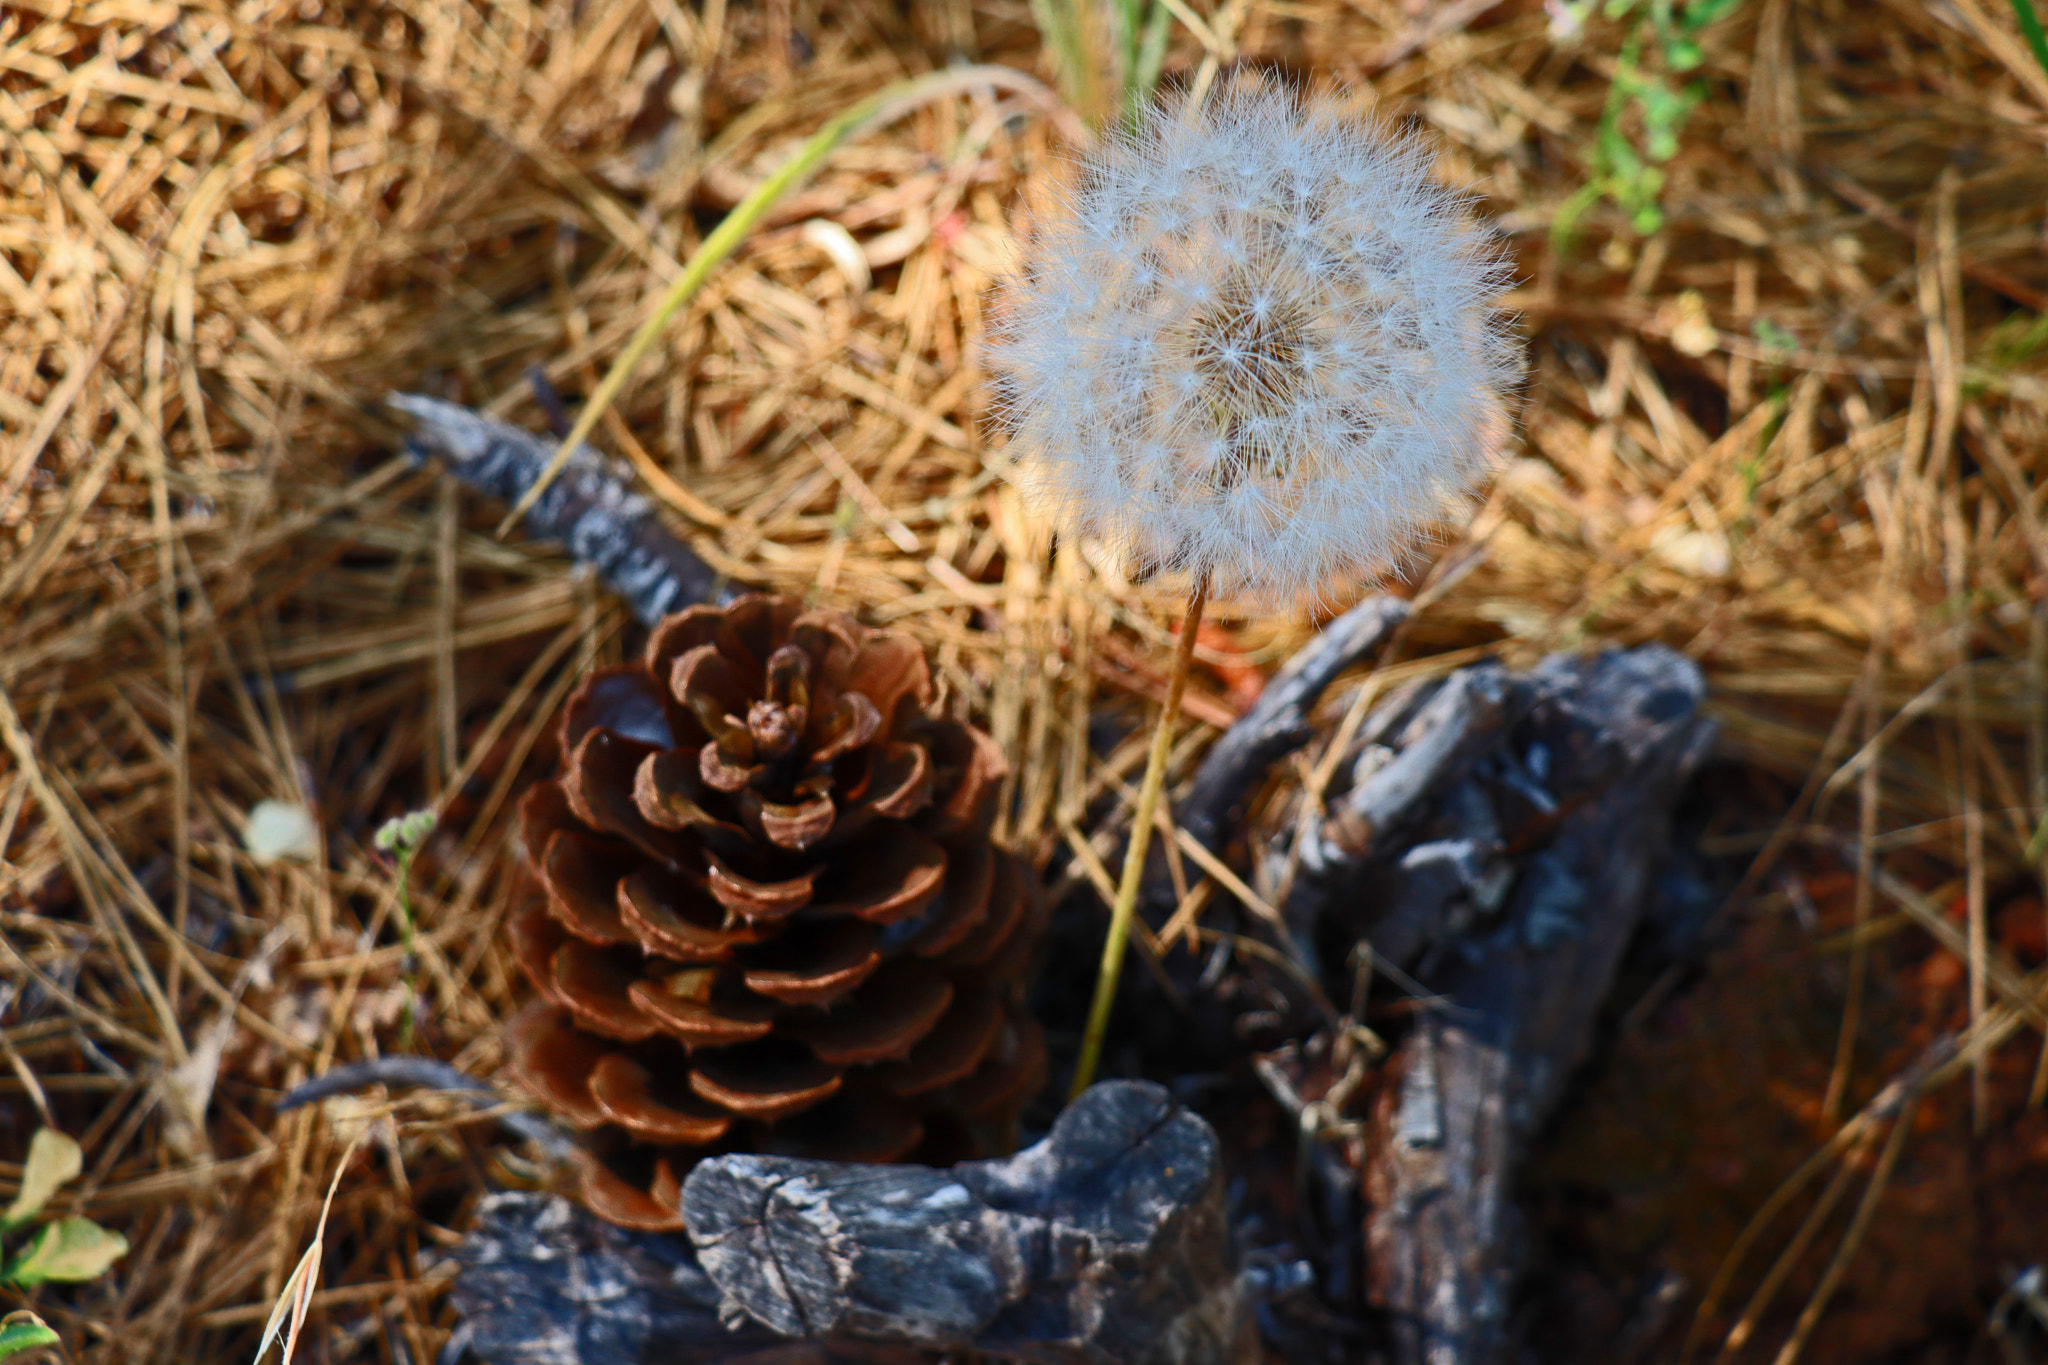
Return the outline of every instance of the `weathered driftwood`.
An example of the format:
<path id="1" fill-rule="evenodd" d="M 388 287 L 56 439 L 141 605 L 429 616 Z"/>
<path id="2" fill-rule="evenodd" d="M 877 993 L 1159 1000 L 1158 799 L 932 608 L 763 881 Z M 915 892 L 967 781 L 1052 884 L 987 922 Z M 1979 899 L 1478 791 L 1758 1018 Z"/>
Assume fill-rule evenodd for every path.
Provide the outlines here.
<path id="1" fill-rule="evenodd" d="M 1388 1314 L 1393 1359 L 1403 1365 L 1491 1365 L 1511 1355 L 1510 1295 L 1521 1254 L 1510 1187 L 1519 1160 L 1586 1054 L 1620 961 L 1645 912 L 1679 788 L 1710 742 L 1712 726 L 1699 712 L 1704 683 L 1688 659 L 1658 646 L 1585 658 L 1553 658 L 1527 675 L 1484 664 L 1390 699 L 1361 731 L 1348 789 L 1335 794 L 1307 859 L 1299 897 L 1440 994 L 1440 1007 L 1423 1012 L 1393 1061 L 1400 1082 L 1372 1128 L 1365 1179 L 1367 1276 L 1371 1299 Z"/>
<path id="2" fill-rule="evenodd" d="M 1117 1081 L 1098 1084 L 1064 1112 L 1047 1139 L 1009 1158 L 960 1164 L 947 1171 L 736 1155 L 701 1163 L 684 1186 L 689 1239 L 626 1232 L 601 1224 L 559 1199 L 515 1194 L 493 1198 L 458 1254 L 464 1265 L 454 1292 L 470 1354 L 490 1365 L 623 1365 L 651 1361 L 917 1360 L 927 1351 L 965 1349 L 1042 1365 L 1230 1365 L 1256 1359 L 1245 1282 L 1231 1266 L 1215 1137 L 1203 1122 L 1150 1082 Z M 814 1343 L 811 1353 L 767 1356 L 759 1352 L 794 1336 Z"/>
<path id="3" fill-rule="evenodd" d="M 638 618 L 651 624 L 670 612 L 719 595 L 720 576 L 669 531 L 645 497 L 632 491 L 632 473 L 586 444 L 574 451 L 561 473 L 526 514 L 526 526 L 536 538 L 562 541 L 576 561 L 591 566 L 628 604 Z M 392 394 L 386 400 L 419 424 L 405 445 L 415 460 L 439 458 L 461 482 L 506 503 L 516 502 L 537 480 L 558 443 L 457 404 L 420 395 Z"/>

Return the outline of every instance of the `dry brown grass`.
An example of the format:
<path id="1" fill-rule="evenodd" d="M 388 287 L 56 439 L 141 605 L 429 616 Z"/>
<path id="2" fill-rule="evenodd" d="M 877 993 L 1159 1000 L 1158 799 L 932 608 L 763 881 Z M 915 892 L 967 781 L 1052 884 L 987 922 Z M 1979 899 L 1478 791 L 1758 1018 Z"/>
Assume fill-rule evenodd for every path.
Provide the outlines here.
<path id="1" fill-rule="evenodd" d="M 391 883 L 369 840 L 386 816 L 462 799 L 419 873 L 421 1048 L 487 1074 L 513 974 L 493 934 L 510 865 L 505 794 L 577 670 L 621 651 L 622 613 L 548 548 L 491 539 L 495 510 L 405 463 L 373 402 L 391 388 L 435 391 L 540 427 L 528 369 L 586 393 L 715 216 L 833 110 L 959 53 L 1043 71 L 1025 0 L 866 0 L 296 3 L 28 0 L 0 14 L 0 938 L 0 1156 L 18 1155 L 44 1112 L 85 1144 L 87 1176 L 66 1196 L 135 1247 L 103 1285 L 35 1303 L 87 1362 L 243 1359 L 310 1233 L 328 1171 L 370 1107 L 273 1114 L 279 1091 L 330 1065 L 395 1047 L 403 998 Z M 1984 1009 L 2040 980 L 2000 990 L 1980 930 L 1987 887 L 2040 873 L 2030 840 L 2048 805 L 2048 369 L 2039 362 L 2048 83 L 1992 0 L 1750 0 L 1708 43 L 1709 98 L 1671 168 L 1665 231 L 1642 243 L 1599 208 L 1560 254 L 1546 228 L 1585 170 L 1619 40 L 1598 22 L 1576 51 L 1553 50 L 1539 4 L 1462 5 L 1463 30 L 1395 0 L 1253 0 L 1238 36 L 1243 57 L 1370 85 L 1441 144 L 1444 175 L 1480 189 L 1515 237 L 1533 365 L 1521 444 L 1461 545 L 1474 564 L 1417 622 L 1404 668 L 1607 642 L 1670 641 L 1706 667 L 1731 755 L 1804 790 L 1766 857 L 1814 825 L 1871 830 L 1965 892 Z M 929 108 L 843 150 L 714 277 L 597 433 L 640 466 L 694 546 L 733 577 L 856 608 L 931 645 L 949 704 L 981 716 L 1016 760 L 1006 837 L 1062 859 L 1099 768 L 1079 736 L 1089 706 L 1158 691 L 1171 603 L 1050 542 L 986 465 L 975 359 L 984 293 L 1055 137 L 1043 119 L 970 96 Z M 492 1131 L 416 1103 L 337 1198 L 306 1359 L 431 1359 L 446 1333 L 444 1252 L 504 1154 Z M 245 813 L 264 797 L 311 803 L 325 835 L 317 862 L 257 865 L 239 841 Z M 1268 665 L 1305 637 L 1307 621 L 1236 621 L 1214 642 Z M 1234 712 L 1214 677 L 1186 705 L 1197 741 Z M 817 242 L 843 230 L 860 243 L 867 270 L 845 272 Z M 1168 69 L 1191 70 L 1201 51 L 1183 32 Z M 1789 351 L 1756 340 L 1760 320 L 1797 340 Z M 1882 1078 L 1844 1071 L 1851 1099 Z"/>

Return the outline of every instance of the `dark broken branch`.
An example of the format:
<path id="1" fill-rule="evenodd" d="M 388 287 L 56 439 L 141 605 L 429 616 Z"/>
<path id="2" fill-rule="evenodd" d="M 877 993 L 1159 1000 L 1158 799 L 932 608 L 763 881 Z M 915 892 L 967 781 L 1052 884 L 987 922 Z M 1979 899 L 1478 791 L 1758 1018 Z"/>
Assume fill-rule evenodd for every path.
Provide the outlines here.
<path id="1" fill-rule="evenodd" d="M 651 624 L 670 612 L 719 596 L 721 577 L 668 530 L 647 498 L 632 491 L 632 473 L 586 444 L 575 451 L 561 473 L 526 514 L 526 525 L 536 538 L 562 541 L 574 559 L 593 568 L 625 600 L 638 619 Z M 460 405 L 419 395 L 391 394 L 387 402 L 412 416 L 419 425 L 407 441 L 407 451 L 418 461 L 439 457 L 463 483 L 506 503 L 515 503 L 537 479 L 554 452 L 554 442 Z"/>
<path id="2" fill-rule="evenodd" d="M 488 1082 L 476 1078 L 449 1063 L 426 1057 L 398 1054 L 335 1067 L 287 1092 L 274 1106 L 279 1113 L 377 1085 L 419 1087 L 450 1095 L 480 1110 L 497 1109 L 498 1123 L 520 1140 L 535 1143 L 556 1160 L 567 1160 L 574 1140 L 566 1130 L 542 1116 L 513 1106 L 519 1104 Z"/>

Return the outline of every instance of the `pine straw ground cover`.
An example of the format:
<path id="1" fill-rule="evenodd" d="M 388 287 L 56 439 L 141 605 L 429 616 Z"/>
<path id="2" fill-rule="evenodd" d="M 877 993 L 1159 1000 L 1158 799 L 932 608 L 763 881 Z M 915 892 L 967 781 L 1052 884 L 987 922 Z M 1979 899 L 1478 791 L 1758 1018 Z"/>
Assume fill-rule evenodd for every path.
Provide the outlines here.
<path id="1" fill-rule="evenodd" d="M 585 394 L 708 226 L 824 118 L 894 79 L 966 56 L 1052 76 L 1023 0 L 372 4 L 24 0 L 0 8 L 0 740 L 0 1155 L 17 1161 L 44 1122 L 80 1138 L 87 1167 L 58 1203 L 124 1231 L 133 1250 L 99 1283 L 29 1299 L 84 1362 L 244 1359 L 312 1230 L 329 1175 L 364 1119 L 396 1119 L 341 1178 L 305 1359 L 430 1360 L 447 1334 L 445 1258 L 478 1194 L 523 1170 L 490 1124 L 421 1099 L 275 1114 L 282 1090 L 342 1061 L 414 1049 L 490 1074 L 514 977 L 499 926 L 511 863 L 507 793 L 550 761 L 542 728 L 578 672 L 635 646 L 621 610 L 549 548 L 491 536 L 500 513 L 403 460 L 375 399 L 423 389 L 541 428 L 547 390 Z M 1698 659 L 1713 686 L 1728 789 L 1709 842 L 1752 864 L 1733 913 L 1768 974 L 1665 1000 L 1705 1022 L 1659 1025 L 1624 1065 L 1666 1075 L 1689 1037 L 1737 1099 L 1692 1103 L 1729 1197 L 1675 1252 L 1687 1314 L 1749 1212 L 1936 1030 L 1975 1020 L 1988 1063 L 1922 1109 L 1914 1139 L 1963 1169 L 1932 1205 L 2006 1198 L 1966 1139 L 1973 1121 L 2036 1164 L 2042 1082 L 2038 827 L 2048 803 L 2048 382 L 2042 365 L 2048 79 L 1991 0 L 1749 0 L 1705 34 L 1705 93 L 1668 168 L 1662 230 L 1644 240 L 1606 203 L 1554 241 L 1557 212 L 1586 182 L 1624 35 L 1604 19 L 1559 46 L 1538 3 L 1230 0 L 1208 36 L 1245 59 L 1363 86 L 1438 142 L 1445 178 L 1477 189 L 1512 238 L 1532 365 L 1521 437 L 1472 528 L 1417 568 L 1431 599 L 1379 684 L 1474 657 L 1662 639 Z M 984 296 L 1062 133 L 1032 103 L 947 99 L 845 147 L 717 273 L 598 430 L 713 565 L 913 633 L 934 651 L 946 705 L 987 723 L 1015 763 L 1000 833 L 1022 852 L 1100 883 L 1115 824 L 1080 822 L 1142 743 L 1091 751 L 1087 718 L 1159 694 L 1172 605 L 1095 555 L 1059 554 L 987 465 L 976 359 Z M 1186 755 L 1228 721 L 1312 623 L 1229 619 L 1205 633 Z M 1936 1343 L 1912 1359 L 1962 1359 L 2002 1273 L 1986 1254 L 1881 1342 L 1816 1332 L 1813 1359 Z M 418 1019 L 411 1022 L 391 869 L 370 847 L 383 819 L 425 805 L 444 823 L 415 869 Z M 265 798 L 311 807 L 321 840 L 310 860 L 258 863 L 242 842 L 247 812 Z M 1793 1228 L 1766 1229 L 1715 1319 L 1722 1332 Z M 1636 1133 L 1649 1090 L 1607 1087 L 1585 1120 Z M 1837 1242 L 1832 1232 L 1796 1265 L 1769 1352 Z M 1946 1226 L 1896 1198 L 1875 1203 L 1876 1229 Z M 1837 1048 L 1846 997 L 1869 1019 L 1861 1051 Z M 1564 1150 L 1545 1190 L 1612 1153 Z M 1177 27 L 1167 69 L 1192 71 L 1202 47 Z M 1770 1027 L 1791 997 L 1810 999 L 1806 1032 Z M 1852 1133 L 1862 1174 L 1880 1150 Z"/>

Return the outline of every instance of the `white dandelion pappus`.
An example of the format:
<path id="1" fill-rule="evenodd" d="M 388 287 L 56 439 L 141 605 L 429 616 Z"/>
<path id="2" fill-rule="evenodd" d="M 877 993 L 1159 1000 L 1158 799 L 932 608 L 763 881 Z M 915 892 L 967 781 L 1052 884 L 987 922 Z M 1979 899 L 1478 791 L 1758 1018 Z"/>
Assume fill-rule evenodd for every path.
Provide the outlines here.
<path id="1" fill-rule="evenodd" d="M 1215 596 L 1270 604 L 1320 590 L 1334 573 L 1380 573 L 1470 494 L 1492 465 L 1507 432 L 1506 399 L 1520 375 L 1519 348 L 1495 311 L 1509 280 L 1499 250 L 1459 197 L 1430 180 L 1428 148 L 1321 99 L 1270 86 L 1215 95 L 1191 112 L 1169 101 L 1152 104 L 1129 134 L 1109 137 L 1084 159 L 1060 210 L 1039 224 L 1023 274 L 1005 284 L 990 347 L 997 410 L 1026 491 L 1071 534 L 1103 538 L 1143 570 L 1208 574 Z"/>

